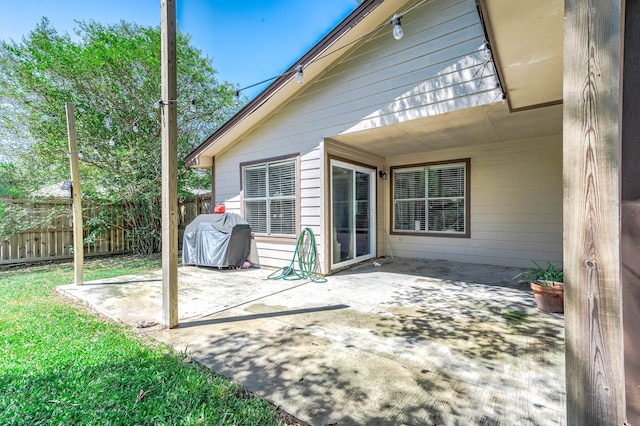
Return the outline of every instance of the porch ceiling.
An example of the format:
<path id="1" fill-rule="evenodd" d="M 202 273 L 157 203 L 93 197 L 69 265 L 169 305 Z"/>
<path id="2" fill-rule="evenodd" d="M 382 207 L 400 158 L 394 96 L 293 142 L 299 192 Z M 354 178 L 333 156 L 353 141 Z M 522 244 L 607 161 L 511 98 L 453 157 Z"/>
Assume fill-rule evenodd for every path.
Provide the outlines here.
<path id="1" fill-rule="evenodd" d="M 564 4 L 563 0 L 481 0 L 483 14 L 491 43 L 493 55 L 499 70 L 503 85 L 508 94 L 510 107 L 515 110 L 562 100 L 563 30 Z"/>
<path id="2" fill-rule="evenodd" d="M 382 157 L 386 157 L 492 143 L 553 135 L 562 133 L 562 104 L 517 112 L 509 112 L 509 108 L 501 103 L 495 103 L 486 106 L 468 109 L 376 128 L 363 131 L 339 135 L 331 138 L 337 141 L 375 154 Z"/>

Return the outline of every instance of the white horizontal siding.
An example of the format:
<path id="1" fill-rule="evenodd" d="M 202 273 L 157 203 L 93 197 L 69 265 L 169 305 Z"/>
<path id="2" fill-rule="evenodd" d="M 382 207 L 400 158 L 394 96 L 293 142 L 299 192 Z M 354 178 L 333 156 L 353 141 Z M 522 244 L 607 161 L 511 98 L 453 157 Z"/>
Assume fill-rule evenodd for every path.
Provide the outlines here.
<path id="1" fill-rule="evenodd" d="M 513 233 L 512 239 L 519 234 L 523 235 L 526 234 L 530 235 L 534 234 L 549 235 L 547 236 L 555 235 L 555 239 L 559 239 L 557 218 L 554 222 L 542 223 L 524 223 L 520 222 L 510 223 L 500 223 L 499 229 L 496 229 L 496 221 L 478 222 L 475 218 L 473 222 L 474 230 L 480 233 L 476 236 L 479 237 L 484 233 Z"/>
<path id="2" fill-rule="evenodd" d="M 320 217 L 322 214 L 321 208 L 318 206 L 311 206 L 313 207 L 305 206 L 301 206 L 300 208 L 301 216 L 306 217 Z"/>
<path id="3" fill-rule="evenodd" d="M 386 159 L 391 166 L 471 157 L 470 179 L 471 193 L 470 238 L 424 237 L 393 234 L 388 236 L 394 256 L 415 258 L 436 259 L 526 267 L 532 266 L 532 261 L 543 262 L 547 261 L 562 262 L 562 147 L 561 134 L 550 137 L 442 151 L 434 153 Z"/>
<path id="4" fill-rule="evenodd" d="M 441 1 L 422 6 L 402 19 L 406 37 L 397 42 L 384 30 L 375 35 L 354 54 L 342 62 L 300 96 L 297 101 L 286 106 L 283 112 L 294 108 L 302 119 L 298 125 L 320 123 L 327 120 L 333 127 L 325 135 L 338 134 L 369 127 L 368 122 L 374 120 L 378 126 L 485 103 L 473 99 L 482 91 L 490 90 L 490 101 L 496 98 L 494 71 L 490 63 L 482 68 L 486 61 L 482 47 L 484 36 L 473 1 Z M 475 82 L 467 83 L 484 75 L 487 80 L 482 87 L 476 87 Z"/>
<path id="5" fill-rule="evenodd" d="M 255 241 L 255 247 L 257 252 L 254 256 L 254 261 L 262 266 L 277 267 L 283 267 L 289 264 L 293 255 L 295 244 L 287 244 L 285 243 L 281 244 L 267 243 L 259 241 Z"/>
<path id="6" fill-rule="evenodd" d="M 321 231 L 323 224 L 323 206 L 321 198 L 323 194 L 321 185 L 322 179 L 322 160 L 323 154 L 318 143 L 313 150 L 309 151 L 301 156 L 300 167 L 300 195 L 300 229 L 309 228 L 312 230 L 316 244 L 319 265 L 321 265 L 324 258 L 324 237 Z"/>
<path id="7" fill-rule="evenodd" d="M 530 250 L 519 252 L 522 256 L 521 258 L 514 257 L 510 251 L 489 249 L 481 251 L 467 249 L 468 248 L 464 247 L 447 252 L 437 250 L 428 252 L 424 252 L 424 256 L 419 258 L 438 260 L 450 260 L 450 261 L 471 263 L 495 265 L 495 260 L 510 258 L 511 264 L 498 264 L 498 265 L 518 267 L 532 267 L 531 259 L 545 259 L 552 255 L 560 257 L 563 253 L 551 253 L 548 251 L 532 251 Z M 392 251 L 394 256 L 399 257 L 413 258 L 413 251 L 403 250 Z"/>
<path id="8" fill-rule="evenodd" d="M 494 73 L 491 64 L 482 67 L 486 62 L 482 48 L 484 37 L 473 0 L 458 1 L 448 0 L 423 5 L 402 19 L 406 37 L 398 42 L 386 31 L 371 35 L 370 39 L 323 76 L 320 80 L 306 83 L 307 87 L 302 93 L 245 137 L 243 141 L 226 152 L 230 161 L 249 161 L 271 156 L 289 146 L 291 151 L 311 149 L 323 138 L 378 125 L 387 124 L 486 103 L 496 98 Z M 482 74 L 486 82 L 480 89 L 474 82 Z M 216 158 L 216 167 L 220 162 L 221 158 Z M 488 89 L 490 93 L 482 95 Z"/>
<path id="9" fill-rule="evenodd" d="M 308 196 L 308 195 L 301 199 L 300 207 L 303 208 L 320 208 L 321 204 L 321 201 L 320 196 Z"/>
<path id="10" fill-rule="evenodd" d="M 301 179 L 300 182 L 300 188 L 305 192 L 307 192 L 303 190 L 308 190 L 319 189 L 321 184 L 319 178 L 320 177 L 313 179 Z"/>
<path id="11" fill-rule="evenodd" d="M 300 198 L 300 230 L 308 226 L 313 229 L 324 271 L 328 260 L 324 258 L 328 219 L 326 201 L 329 193 L 326 178 L 324 151 L 320 149 L 322 140 L 345 133 L 432 115 L 491 102 L 496 99 L 494 68 L 487 61 L 482 50 L 484 35 L 473 0 L 440 0 L 424 4 L 405 16 L 402 22 L 406 36 L 398 42 L 392 37 L 389 26 L 371 35 L 316 81 L 308 81 L 303 91 L 235 144 L 215 156 L 215 191 L 217 202 L 226 200 L 227 210 L 240 213 L 241 209 L 240 163 L 296 154 L 300 156 L 299 182 Z M 258 240 L 256 245 L 261 265 L 281 266 L 278 262 L 292 255 L 293 242 L 273 246 Z M 388 218 L 382 211 L 388 207 L 386 184 L 378 180 L 378 255 L 386 252 L 383 229 Z M 385 159 L 346 148 L 340 148 L 331 144 L 331 154 L 383 169 Z"/>
<path id="12" fill-rule="evenodd" d="M 300 189 L 299 208 L 299 229 L 309 228 L 313 231 L 320 262 L 322 260 L 323 238 L 320 231 L 322 223 L 321 190 L 321 174 L 319 169 L 322 164 L 317 144 L 308 146 L 304 152 L 300 150 L 301 146 L 294 146 L 290 144 L 278 145 L 276 141 L 271 141 L 268 150 L 263 146 L 246 143 L 238 145 L 232 149 L 216 158 L 216 177 L 215 182 L 216 198 L 220 200 L 226 200 L 227 211 L 241 213 L 242 205 L 242 199 L 240 183 L 240 175 L 241 163 L 252 161 L 258 161 L 294 153 L 300 153 L 297 185 Z M 296 239 L 284 239 L 277 242 L 257 236 L 255 240 L 255 253 L 252 253 L 252 260 L 262 266 L 279 267 L 285 266 L 290 261 L 294 254 Z"/>

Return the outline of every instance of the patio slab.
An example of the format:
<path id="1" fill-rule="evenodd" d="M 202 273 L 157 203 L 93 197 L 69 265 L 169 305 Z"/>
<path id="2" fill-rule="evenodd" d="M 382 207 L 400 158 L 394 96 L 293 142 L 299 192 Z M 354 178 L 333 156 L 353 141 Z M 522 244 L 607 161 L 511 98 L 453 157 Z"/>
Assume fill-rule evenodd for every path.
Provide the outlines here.
<path id="1" fill-rule="evenodd" d="M 373 266 L 372 261 L 328 277 L 327 282 L 265 280 L 271 269 L 230 270 L 189 267 L 179 267 L 179 327 L 168 331 L 159 325 L 139 330 L 190 354 L 197 361 L 234 380 L 293 415 L 313 425 L 463 425 L 472 424 L 565 425 L 564 334 L 563 315 L 538 312 L 530 290 L 510 280 L 520 269 L 431 260 L 379 259 L 380 267 Z M 59 287 L 61 293 L 85 301 L 102 313 L 135 327 L 161 321 L 161 271 L 147 274 Z"/>

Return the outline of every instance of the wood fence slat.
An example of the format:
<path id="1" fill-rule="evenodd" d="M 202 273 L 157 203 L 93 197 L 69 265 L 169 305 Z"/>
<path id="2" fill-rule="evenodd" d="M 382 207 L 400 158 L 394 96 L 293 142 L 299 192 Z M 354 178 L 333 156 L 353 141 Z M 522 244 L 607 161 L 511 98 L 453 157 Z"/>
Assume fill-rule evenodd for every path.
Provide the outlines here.
<path id="1" fill-rule="evenodd" d="M 9 243 L 8 239 L 3 238 L 1 242 L 0 249 L 0 260 L 7 260 L 9 257 Z"/>
<path id="2" fill-rule="evenodd" d="M 71 203 L 69 199 L 26 200 L 8 198 L 0 201 L 23 213 L 28 211 L 24 223 L 42 223 L 39 227 L 24 230 L 10 235 L 0 236 L 0 264 L 19 263 L 38 260 L 47 260 L 72 258 L 73 254 L 70 249 L 73 243 L 73 231 Z M 115 224 L 112 228 L 97 234 L 93 243 L 85 243 L 86 255 L 96 255 L 124 253 L 131 251 L 131 243 L 127 237 L 127 232 L 120 208 L 114 206 L 109 213 Z M 210 213 L 211 195 L 185 197 L 179 200 L 179 245 L 181 245 L 186 226 L 201 213 Z M 84 209 L 83 216 L 85 221 L 103 213 L 105 208 L 89 203 Z M 84 227 L 83 234 L 85 238 L 90 234 L 90 227 Z"/>
<path id="3" fill-rule="evenodd" d="M 22 259 L 26 257 L 26 252 L 24 240 L 25 240 L 24 235 L 25 234 L 19 234 L 18 236 L 17 257 L 18 259 Z"/>

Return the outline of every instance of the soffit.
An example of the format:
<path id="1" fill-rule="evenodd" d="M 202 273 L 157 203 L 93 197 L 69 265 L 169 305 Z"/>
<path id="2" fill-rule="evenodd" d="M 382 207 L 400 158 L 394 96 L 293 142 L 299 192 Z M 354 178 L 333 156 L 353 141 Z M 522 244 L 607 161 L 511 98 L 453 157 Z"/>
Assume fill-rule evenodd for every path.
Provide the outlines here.
<path id="1" fill-rule="evenodd" d="M 512 109 L 520 109 L 562 100 L 563 60 L 563 28 L 564 0 L 481 0 L 482 10 L 494 55 L 503 84 L 508 94 L 509 104 Z"/>
<path id="2" fill-rule="evenodd" d="M 492 143 L 526 139 L 562 134 L 562 105 L 556 105 L 516 112 L 510 112 L 508 106 L 501 103 L 495 103 L 480 107 L 470 108 L 426 118 L 413 120 L 363 131 L 344 134 L 330 138 L 339 142 L 382 157 L 388 157 Z"/>

